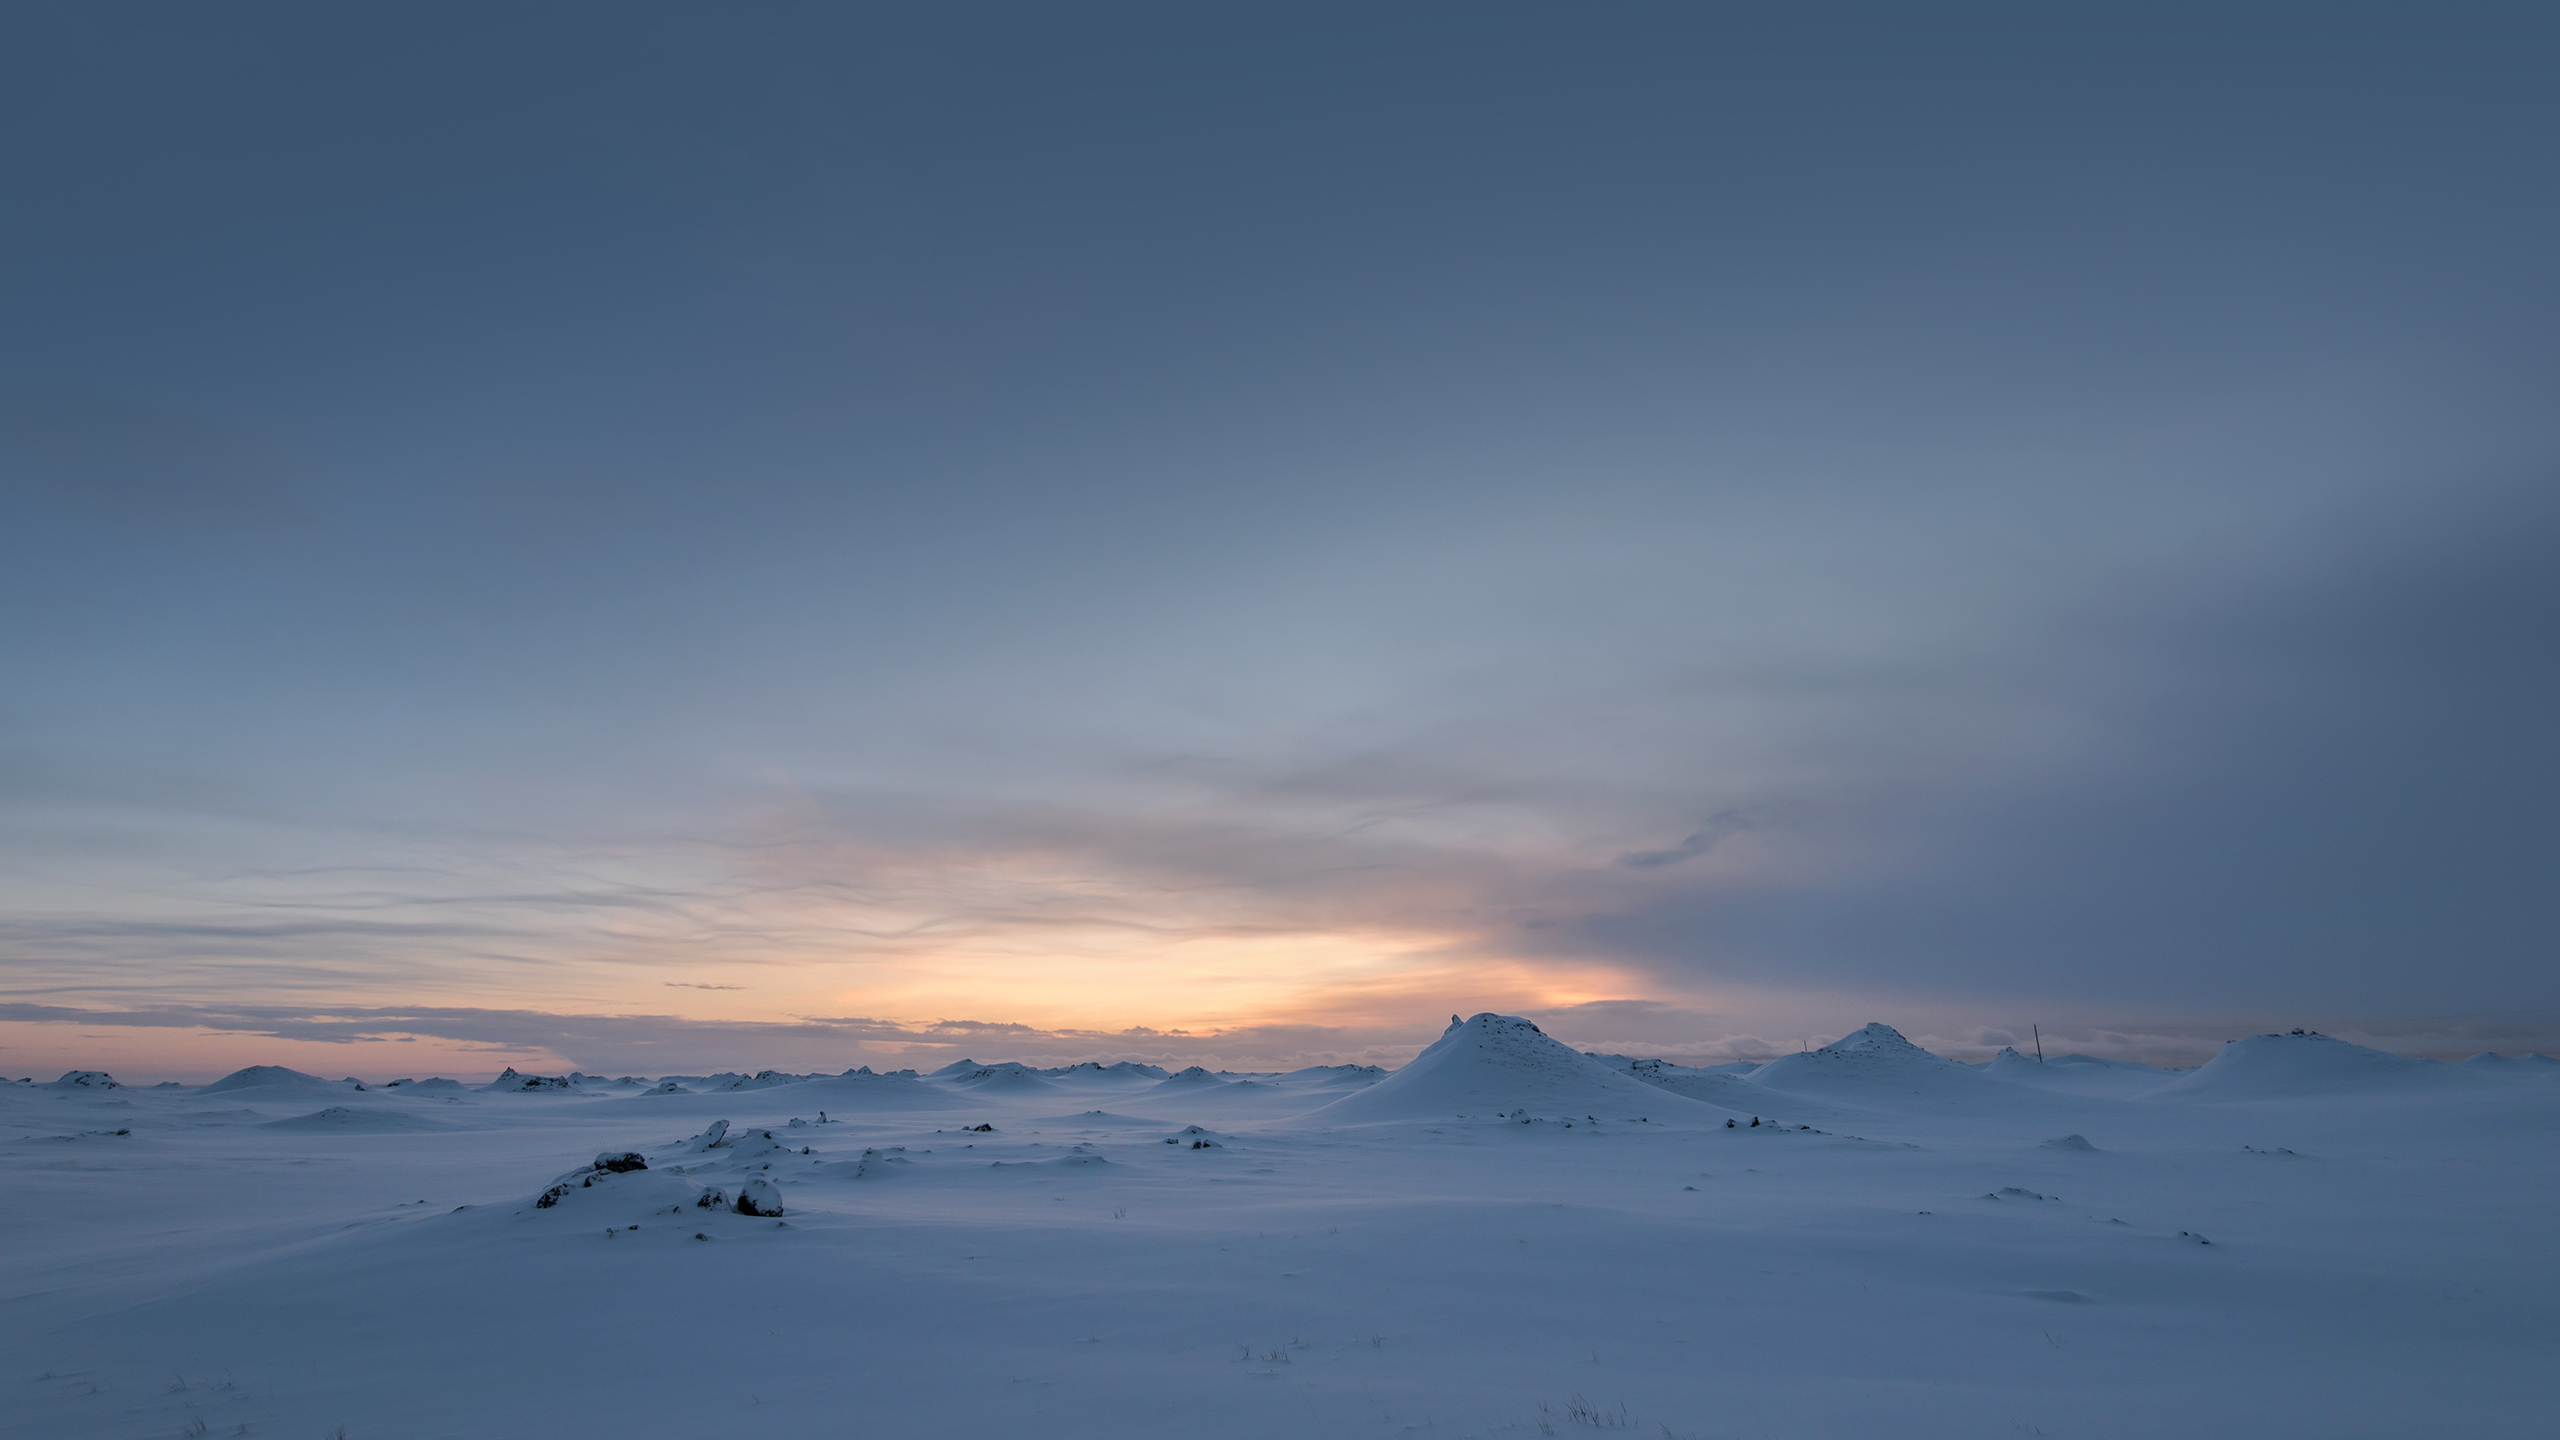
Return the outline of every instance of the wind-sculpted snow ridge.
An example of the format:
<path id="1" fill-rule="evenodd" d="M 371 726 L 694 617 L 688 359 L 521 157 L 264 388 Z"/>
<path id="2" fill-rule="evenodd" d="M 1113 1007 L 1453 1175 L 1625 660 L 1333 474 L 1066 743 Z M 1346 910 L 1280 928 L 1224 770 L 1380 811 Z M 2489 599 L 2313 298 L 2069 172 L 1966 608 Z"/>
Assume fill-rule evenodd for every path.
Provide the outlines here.
<path id="1" fill-rule="evenodd" d="M 1486 1012 L 1457 1022 L 1407 1066 L 1302 1118 L 1322 1125 L 1507 1116 L 1523 1111 L 1538 1118 L 1720 1122 L 1729 1112 L 1646 1085 L 1550 1038 L 1529 1020 Z"/>
<path id="2" fill-rule="evenodd" d="M 1706 1068 L 1681 1066 L 1668 1061 L 1586 1053 L 1587 1057 L 1644 1083 L 1682 1097 L 1743 1114 L 1784 1117 L 1792 1123 L 1846 1118 L 1848 1113 L 1835 1106 L 1750 1085 L 1746 1076 L 1758 1066 L 1751 1064 Z"/>
<path id="3" fill-rule="evenodd" d="M 1980 1073 L 1996 1080 L 2079 1094 L 2131 1097 L 2156 1089 L 2181 1073 L 2135 1062 L 2102 1059 L 2078 1054 L 2054 1055 L 2042 1061 L 2007 1047 L 1978 1069 Z"/>
<path id="4" fill-rule="evenodd" d="M 2210 1062 L 2147 1093 L 2162 1099 L 2236 1100 L 2435 1089 L 2484 1083 L 2483 1077 L 2462 1067 L 2370 1049 L 2307 1030 L 2253 1036 L 2229 1043 Z"/>

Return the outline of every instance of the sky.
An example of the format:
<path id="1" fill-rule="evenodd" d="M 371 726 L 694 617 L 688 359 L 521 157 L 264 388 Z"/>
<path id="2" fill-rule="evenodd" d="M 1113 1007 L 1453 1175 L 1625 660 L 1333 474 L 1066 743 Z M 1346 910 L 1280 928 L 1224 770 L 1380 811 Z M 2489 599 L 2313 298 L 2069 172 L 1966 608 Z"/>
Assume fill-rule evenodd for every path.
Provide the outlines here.
<path id="1" fill-rule="evenodd" d="M 1699 4 L 193 7 L 13 5 L 0 33 L 0 1069 L 201 1080 L 251 1062 L 370 1076 L 574 1067 L 617 1074 L 1129 1058 L 1243 1068 L 1404 1060 L 1456 1012 L 1527 1013 L 1579 1047 L 1712 1061 L 1782 1054 L 1881 1020 L 1962 1059 L 2014 1041 L 2186 1065 L 2247 1032 L 2306 1025 L 2417 1055 L 2560 1047 L 2560 323 L 2560 13 L 2537 5 Z"/>

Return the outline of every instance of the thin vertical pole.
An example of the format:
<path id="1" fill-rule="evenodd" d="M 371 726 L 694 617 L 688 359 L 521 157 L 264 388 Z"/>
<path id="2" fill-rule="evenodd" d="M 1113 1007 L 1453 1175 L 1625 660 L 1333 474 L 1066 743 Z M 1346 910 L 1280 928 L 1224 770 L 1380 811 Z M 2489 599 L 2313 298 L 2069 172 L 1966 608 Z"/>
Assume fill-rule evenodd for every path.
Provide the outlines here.
<path id="1" fill-rule="evenodd" d="M 2037 1057 L 2040 1065 L 2045 1062 L 2041 1051 L 2040 1028 L 2031 1023 L 2031 1030 L 2034 1035 Z"/>

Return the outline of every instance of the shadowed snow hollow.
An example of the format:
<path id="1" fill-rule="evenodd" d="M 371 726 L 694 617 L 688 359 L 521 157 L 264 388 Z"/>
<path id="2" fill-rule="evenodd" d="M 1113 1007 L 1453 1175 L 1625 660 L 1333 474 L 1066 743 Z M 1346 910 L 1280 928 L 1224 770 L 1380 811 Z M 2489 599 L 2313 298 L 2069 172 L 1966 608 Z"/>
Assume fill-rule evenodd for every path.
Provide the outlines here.
<path id="1" fill-rule="evenodd" d="M 1646 1085 L 1552 1039 L 1527 1020 L 1485 1012 L 1452 1026 L 1409 1064 L 1369 1086 L 1309 1113 L 1307 1118 L 1325 1124 L 1492 1116 L 1526 1109 L 1532 1116 L 1564 1118 L 1721 1120 L 1728 1112 Z"/>

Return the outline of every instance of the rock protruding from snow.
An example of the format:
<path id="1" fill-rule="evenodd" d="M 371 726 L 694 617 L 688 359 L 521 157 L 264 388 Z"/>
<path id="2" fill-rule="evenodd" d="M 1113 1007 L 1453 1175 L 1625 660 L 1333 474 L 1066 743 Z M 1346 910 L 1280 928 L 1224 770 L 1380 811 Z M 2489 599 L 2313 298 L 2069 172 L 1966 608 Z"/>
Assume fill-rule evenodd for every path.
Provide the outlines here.
<path id="1" fill-rule="evenodd" d="M 562 1176 L 535 1199 L 534 1209 L 550 1209 L 576 1191 L 595 1187 L 617 1176 L 647 1171 L 646 1159 L 634 1151 L 608 1151 L 598 1154 L 590 1164 Z"/>
<path id="2" fill-rule="evenodd" d="M 108 1072 L 100 1071 L 74 1070 L 67 1072 L 49 1087 L 54 1089 L 107 1090 L 123 1088 Z"/>
<path id="3" fill-rule="evenodd" d="M 749 1216 L 779 1217 L 785 1213 L 779 1190 L 770 1180 L 759 1177 L 746 1180 L 741 1186 L 735 1200 L 736 1213 Z"/>
<path id="4" fill-rule="evenodd" d="M 1639 1082 L 1548 1037 L 1530 1020 L 1485 1012 L 1457 1024 L 1403 1068 L 1306 1116 L 1319 1124 L 1506 1116 L 1525 1110 L 1529 1116 L 1579 1122 L 1594 1117 L 1607 1120 L 1722 1119 L 1725 1112 Z"/>
<path id="5" fill-rule="evenodd" d="M 723 1145 L 730 1123 L 725 1119 L 715 1121 L 698 1135 L 692 1138 L 687 1147 L 687 1153 L 704 1153 Z"/>

